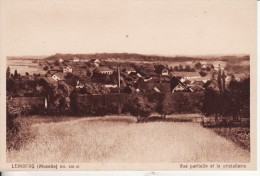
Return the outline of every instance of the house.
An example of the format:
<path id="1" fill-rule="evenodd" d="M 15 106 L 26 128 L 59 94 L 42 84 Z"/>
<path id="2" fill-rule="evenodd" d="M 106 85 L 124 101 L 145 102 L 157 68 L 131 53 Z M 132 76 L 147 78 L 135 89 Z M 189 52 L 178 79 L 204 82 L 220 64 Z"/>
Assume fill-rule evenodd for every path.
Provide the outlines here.
<path id="1" fill-rule="evenodd" d="M 74 69 L 73 70 L 73 74 L 80 76 L 86 76 L 87 74 L 87 70 L 86 69 L 76 68 Z"/>
<path id="2" fill-rule="evenodd" d="M 102 62 L 98 59 L 91 59 L 90 62 L 96 63 L 100 63 Z"/>
<path id="3" fill-rule="evenodd" d="M 52 78 L 56 81 L 60 81 L 65 80 L 64 75 L 63 73 L 59 72 L 58 72 L 54 74 L 53 73 Z"/>
<path id="4" fill-rule="evenodd" d="M 126 67 L 122 68 L 122 71 L 128 73 L 126 74 L 136 73 L 136 70 L 132 67 Z"/>
<path id="5" fill-rule="evenodd" d="M 136 91 L 139 92 L 137 91 L 144 92 L 171 92 L 171 84 L 169 83 L 162 83 L 150 81 L 149 83 L 149 81 L 145 82 L 144 79 L 140 78 L 137 83 L 137 86 Z"/>
<path id="6" fill-rule="evenodd" d="M 138 90 L 140 90 L 140 92 L 171 92 L 171 88 L 170 83 L 160 83 L 148 82 L 144 82 L 139 84 L 138 85 L 137 91 Z"/>
<path id="7" fill-rule="evenodd" d="M 43 77 L 43 83 L 45 86 L 50 85 L 56 86 L 57 85 L 57 81 L 55 80 L 51 77 L 46 76 L 48 77 Z"/>
<path id="8" fill-rule="evenodd" d="M 117 88 L 119 86 L 116 84 L 105 84 L 104 87 L 109 88 Z"/>
<path id="9" fill-rule="evenodd" d="M 108 67 L 100 67 L 95 70 L 95 71 L 99 73 L 109 75 L 113 74 L 114 71 Z"/>
<path id="10" fill-rule="evenodd" d="M 202 80 L 200 81 L 195 80 L 197 81 L 192 81 L 191 80 L 190 85 L 197 86 L 202 86 L 206 83 Z"/>
<path id="11" fill-rule="evenodd" d="M 99 59 L 91 59 L 90 61 L 95 67 L 99 67 L 99 66 L 101 62 Z"/>
<path id="12" fill-rule="evenodd" d="M 185 91 L 189 92 L 193 92 L 194 91 L 187 86 L 187 85 L 180 81 L 181 80 L 175 77 L 173 77 L 170 82 L 171 88 L 171 92 Z"/>
<path id="13" fill-rule="evenodd" d="M 140 78 L 143 76 L 139 73 L 137 73 L 137 76 Z"/>
<path id="14" fill-rule="evenodd" d="M 61 64 L 64 60 L 60 58 L 59 61 Z"/>
<path id="15" fill-rule="evenodd" d="M 213 64 L 214 69 L 215 71 L 219 71 L 220 69 L 223 70 L 224 70 L 224 65 L 222 63 L 222 65 L 218 63 L 219 64 Z"/>
<path id="16" fill-rule="evenodd" d="M 202 67 L 204 69 L 208 68 L 213 69 L 215 68 L 213 64 L 205 63 L 207 64 L 203 64 Z"/>
<path id="17" fill-rule="evenodd" d="M 73 58 L 73 62 L 79 62 L 81 60 L 79 58 L 75 57 Z"/>
<path id="18" fill-rule="evenodd" d="M 189 86 L 189 87 L 192 91 L 193 92 L 202 91 L 206 89 L 202 86 L 196 85 L 191 85 L 193 86 Z"/>
<path id="19" fill-rule="evenodd" d="M 203 88 L 204 87 L 206 89 L 215 90 L 213 91 L 219 92 L 220 90 L 219 85 L 217 81 L 218 80 L 213 79 L 208 81 L 204 84 Z"/>
<path id="20" fill-rule="evenodd" d="M 80 59 L 80 62 L 88 62 L 88 59 Z"/>
<path id="21" fill-rule="evenodd" d="M 143 78 L 144 83 L 145 82 L 148 82 L 154 79 L 152 78 L 154 77 L 147 77 Z"/>
<path id="22" fill-rule="evenodd" d="M 172 91 L 173 92 L 183 91 L 187 90 L 186 86 L 183 86 L 185 85 L 180 83 L 174 87 Z"/>
<path id="23" fill-rule="evenodd" d="M 65 73 L 69 73 L 67 72 L 72 73 L 73 72 L 72 67 L 68 66 L 67 66 L 63 68 L 63 72 Z"/>
<path id="24" fill-rule="evenodd" d="M 165 69 L 162 69 L 162 73 L 161 74 L 165 76 L 166 76 L 170 73 L 169 72 L 167 68 L 163 68 Z"/>
<path id="25" fill-rule="evenodd" d="M 226 83 L 227 82 L 230 82 L 232 79 L 232 75 L 227 75 L 225 78 Z"/>
<path id="26" fill-rule="evenodd" d="M 78 80 L 76 84 L 76 89 L 82 89 L 84 86 L 84 84 L 83 84 Z"/>
<path id="27" fill-rule="evenodd" d="M 148 76 L 152 76 L 156 75 L 154 67 L 151 65 L 149 66 L 141 66 L 141 67 L 137 69 L 137 72 L 143 77 Z"/>

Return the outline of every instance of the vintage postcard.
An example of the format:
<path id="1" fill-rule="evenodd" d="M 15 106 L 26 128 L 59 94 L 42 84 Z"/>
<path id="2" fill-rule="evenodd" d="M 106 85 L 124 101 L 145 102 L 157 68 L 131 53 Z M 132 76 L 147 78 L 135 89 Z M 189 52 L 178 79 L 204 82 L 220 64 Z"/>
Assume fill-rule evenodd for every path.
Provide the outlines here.
<path id="1" fill-rule="evenodd" d="M 256 29 L 257 5 L 256 0 L 175 0 L 163 1 L 129 0 L 119 1 L 63 0 L 0 0 L 0 23 L 1 111 L 0 131 L 1 138 L 0 171 L 70 171 L 99 170 L 112 171 L 134 170 L 145 171 L 149 170 L 164 171 L 253 171 L 257 169 L 256 98 Z"/>

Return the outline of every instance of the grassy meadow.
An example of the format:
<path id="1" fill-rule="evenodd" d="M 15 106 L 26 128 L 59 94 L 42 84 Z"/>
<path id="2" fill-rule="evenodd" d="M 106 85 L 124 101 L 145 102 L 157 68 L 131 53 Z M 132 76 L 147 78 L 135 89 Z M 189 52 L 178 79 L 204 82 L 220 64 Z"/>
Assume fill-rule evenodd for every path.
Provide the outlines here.
<path id="1" fill-rule="evenodd" d="M 227 162 L 250 162 L 250 152 L 240 147 L 229 140 L 216 134 L 215 132 L 209 129 L 201 127 L 199 123 L 186 122 L 162 121 L 157 121 L 138 123 L 132 116 L 125 116 L 82 118 L 56 118 L 52 121 L 50 117 L 42 117 L 37 116 L 28 118 L 32 123 L 32 131 L 36 134 L 36 138 L 31 142 L 22 147 L 20 150 L 7 151 L 7 162 L 21 162 L 25 163 L 36 162 L 67 162 L 71 163 L 76 162 L 128 162 L 132 163 L 141 162 Z"/>

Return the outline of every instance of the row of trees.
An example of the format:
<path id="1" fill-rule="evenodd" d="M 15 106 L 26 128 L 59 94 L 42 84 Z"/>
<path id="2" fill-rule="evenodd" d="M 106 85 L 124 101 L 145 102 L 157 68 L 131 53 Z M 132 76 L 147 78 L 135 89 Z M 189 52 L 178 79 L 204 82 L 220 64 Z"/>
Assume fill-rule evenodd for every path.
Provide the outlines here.
<path id="1" fill-rule="evenodd" d="M 200 111 L 203 93 L 185 93 L 179 92 L 174 94 L 168 93 L 150 93 L 144 94 L 138 93 L 128 94 L 104 95 L 83 96 L 79 96 L 75 95 L 72 99 L 71 104 L 72 110 L 74 114 L 83 115 L 103 115 L 112 114 L 129 113 L 134 116 L 138 118 L 148 118 L 152 113 L 156 113 L 160 114 L 163 119 L 166 115 L 183 113 L 196 113 Z"/>
<path id="2" fill-rule="evenodd" d="M 191 67 L 190 65 L 186 65 L 184 68 L 184 66 L 180 64 L 179 66 L 174 66 L 173 71 L 181 71 L 194 72 L 196 71 L 196 69 Z"/>
<path id="3" fill-rule="evenodd" d="M 210 71 L 215 68 L 214 67 L 213 65 L 208 65 L 204 67 L 203 66 L 200 62 L 195 63 L 193 68 L 191 65 L 187 65 L 183 66 L 182 64 L 177 65 L 172 68 L 172 67 L 169 68 L 168 65 L 165 66 L 161 64 L 157 65 L 154 66 L 155 72 L 155 73 L 160 74 L 161 74 L 162 70 L 165 68 L 169 69 L 170 72 L 171 71 L 181 71 L 192 72 L 196 72 L 197 70 L 206 72 L 210 72 Z"/>
<path id="4" fill-rule="evenodd" d="M 205 116 L 214 116 L 217 123 L 219 119 L 223 122 L 228 123 L 232 123 L 238 121 L 243 118 L 250 119 L 250 78 L 245 79 L 239 82 L 234 80 L 231 81 L 227 87 L 225 80 L 225 76 L 223 73 L 219 73 L 217 81 L 218 87 L 220 89 L 216 90 L 210 88 L 206 88 L 203 102 L 202 111 Z"/>

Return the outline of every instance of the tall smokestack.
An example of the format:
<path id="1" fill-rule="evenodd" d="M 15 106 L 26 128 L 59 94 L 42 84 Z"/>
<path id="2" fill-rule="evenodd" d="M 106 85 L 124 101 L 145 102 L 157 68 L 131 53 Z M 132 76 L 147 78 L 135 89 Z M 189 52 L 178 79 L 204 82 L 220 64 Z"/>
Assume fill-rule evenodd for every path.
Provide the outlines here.
<path id="1" fill-rule="evenodd" d="M 120 88 L 120 66 L 118 64 L 117 68 L 118 76 L 118 88 Z"/>

